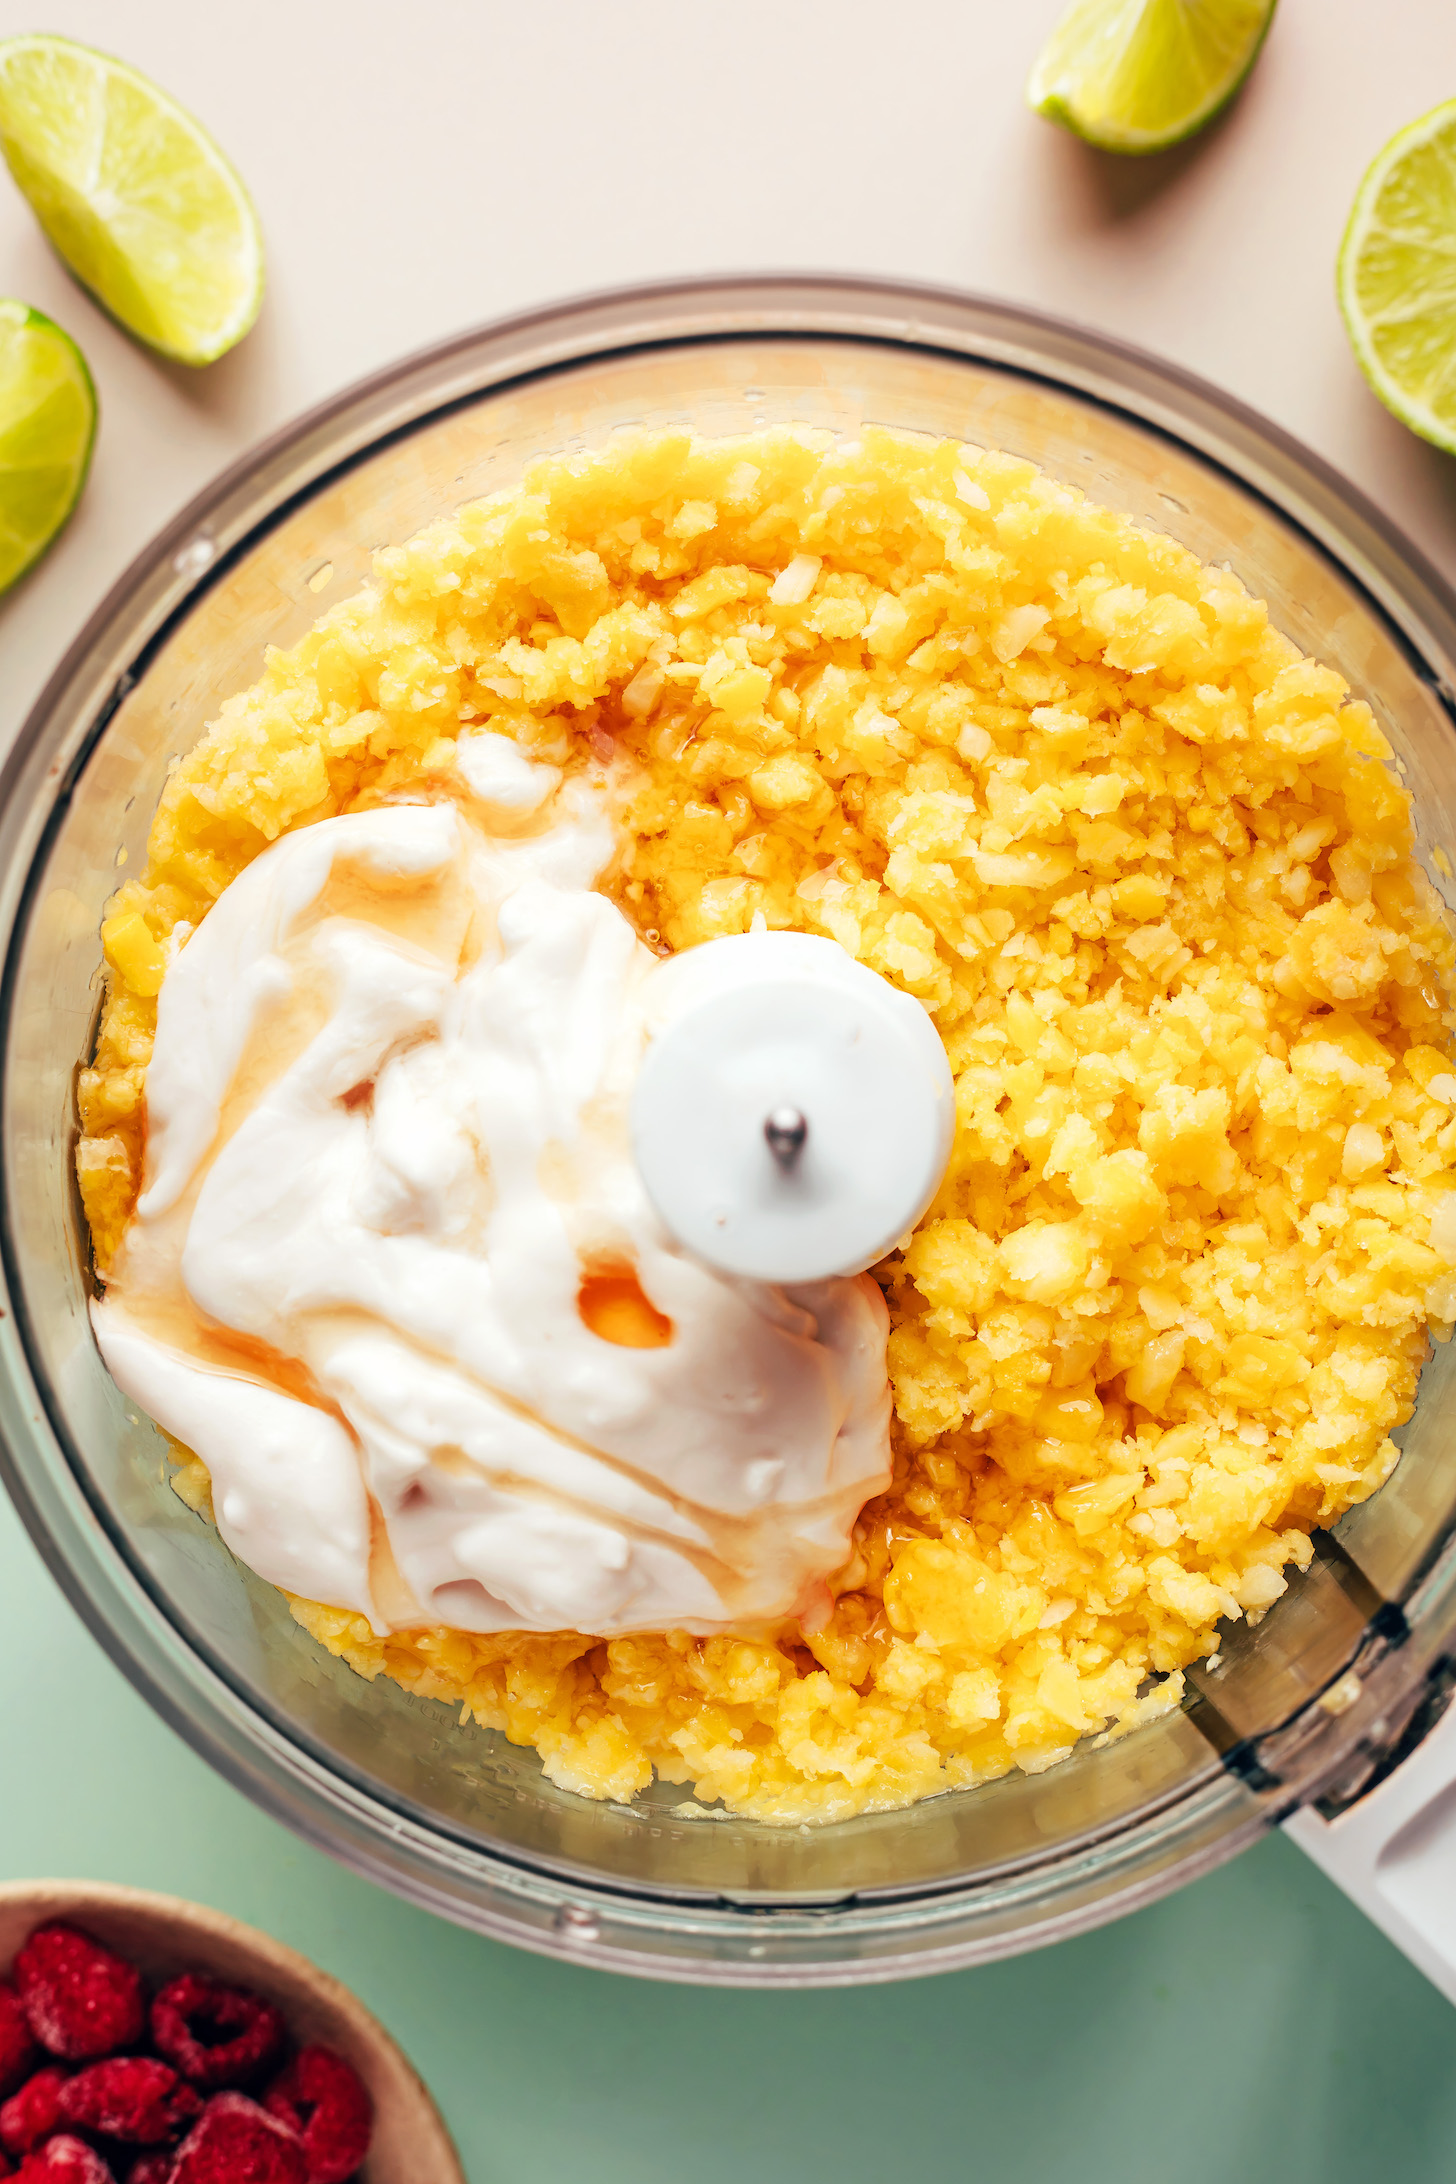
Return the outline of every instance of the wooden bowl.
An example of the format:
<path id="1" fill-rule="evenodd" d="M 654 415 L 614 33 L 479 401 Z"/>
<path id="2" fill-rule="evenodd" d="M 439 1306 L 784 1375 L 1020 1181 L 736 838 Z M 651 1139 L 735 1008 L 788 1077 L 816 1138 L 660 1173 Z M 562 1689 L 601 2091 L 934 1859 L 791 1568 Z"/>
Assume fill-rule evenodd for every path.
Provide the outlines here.
<path id="1" fill-rule="evenodd" d="M 0 1976 L 6 1975 L 22 1943 L 36 1926 L 54 1918 L 72 1921 L 134 1962 L 153 1985 L 190 1968 L 257 1990 L 279 2007 L 298 2042 L 322 2042 L 346 2058 L 367 2086 L 376 2110 L 373 2141 L 360 2175 L 365 2184 L 466 2184 L 457 2154 L 430 2094 L 391 2036 L 348 1990 L 287 1946 L 223 1913 L 164 1894 L 100 1883 L 48 1880 L 0 1884 Z"/>

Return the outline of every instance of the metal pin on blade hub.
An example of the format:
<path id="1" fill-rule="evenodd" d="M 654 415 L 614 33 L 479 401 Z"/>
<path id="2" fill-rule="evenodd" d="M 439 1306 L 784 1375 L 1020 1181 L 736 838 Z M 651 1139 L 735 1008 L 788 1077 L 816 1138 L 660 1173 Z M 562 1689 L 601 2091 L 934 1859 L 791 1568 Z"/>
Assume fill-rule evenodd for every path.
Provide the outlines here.
<path id="1" fill-rule="evenodd" d="M 802 1111 L 790 1105 L 780 1105 L 773 1110 L 764 1122 L 764 1136 L 776 1160 L 785 1168 L 790 1167 L 802 1151 L 808 1136 L 808 1122 Z"/>

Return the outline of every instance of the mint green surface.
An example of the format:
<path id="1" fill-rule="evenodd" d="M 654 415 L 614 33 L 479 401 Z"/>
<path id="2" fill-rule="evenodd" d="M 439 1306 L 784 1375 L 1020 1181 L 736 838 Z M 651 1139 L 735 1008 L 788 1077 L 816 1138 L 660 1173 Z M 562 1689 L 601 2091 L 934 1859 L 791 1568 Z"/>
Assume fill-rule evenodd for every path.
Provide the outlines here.
<path id="1" fill-rule="evenodd" d="M 435 2089 L 474 2184 L 905 2184 L 984 2178 L 1007 2184 L 1443 2184 L 1456 2178 L 1456 2012 L 1281 1838 L 1150 1910 L 1054 1950 L 984 1969 L 887 1988 L 784 1996 L 702 1991 L 624 1980 L 529 1957 L 451 1928 L 348 1875 L 261 1815 L 186 1750 L 112 1669 L 66 1605 L 0 1500 L 0 1877 L 87 1876 L 163 1888 L 227 1909 L 289 1941 L 351 1985 L 392 2029 Z"/>

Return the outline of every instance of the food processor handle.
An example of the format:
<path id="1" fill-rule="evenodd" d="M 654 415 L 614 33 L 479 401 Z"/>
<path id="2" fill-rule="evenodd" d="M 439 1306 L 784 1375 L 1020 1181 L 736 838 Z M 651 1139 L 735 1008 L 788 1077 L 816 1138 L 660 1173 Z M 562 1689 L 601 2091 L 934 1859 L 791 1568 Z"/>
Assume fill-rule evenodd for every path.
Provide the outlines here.
<path id="1" fill-rule="evenodd" d="M 1456 2003 L 1456 1705 L 1448 1707 L 1412 1752 L 1373 1788 L 1329 1821 L 1309 1806 L 1284 1821 L 1284 1831 L 1388 1935 L 1398 1948 L 1451 2000 Z"/>

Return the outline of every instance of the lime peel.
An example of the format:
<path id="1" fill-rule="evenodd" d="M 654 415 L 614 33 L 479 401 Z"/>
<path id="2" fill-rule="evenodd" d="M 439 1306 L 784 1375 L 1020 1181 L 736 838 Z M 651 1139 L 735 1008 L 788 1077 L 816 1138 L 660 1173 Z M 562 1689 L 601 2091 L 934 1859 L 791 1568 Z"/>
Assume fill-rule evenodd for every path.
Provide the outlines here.
<path id="1" fill-rule="evenodd" d="M 1448 453 L 1456 454 L 1456 101 L 1445 102 L 1396 134 L 1371 163 L 1357 192 L 1337 260 L 1337 295 L 1355 355 L 1373 391 L 1401 422 Z"/>
<path id="2" fill-rule="evenodd" d="M 1151 154 L 1181 142 L 1205 126 L 1237 93 L 1255 63 L 1274 14 L 1276 0 L 1073 0 L 1035 62 L 1025 94 L 1033 110 L 1100 148 L 1127 154 Z"/>
<path id="3" fill-rule="evenodd" d="M 29 33 L 0 41 L 0 150 L 50 241 L 74 275 L 129 332 L 164 355 L 195 366 L 213 361 L 240 340 L 255 320 L 263 293 L 263 245 L 256 214 L 233 167 L 196 120 L 145 76 L 125 63 L 61 37 Z"/>

